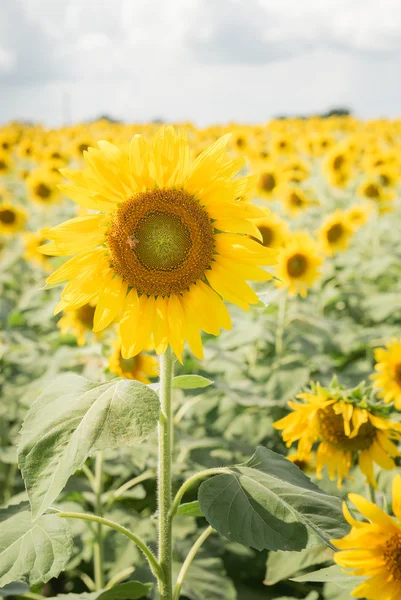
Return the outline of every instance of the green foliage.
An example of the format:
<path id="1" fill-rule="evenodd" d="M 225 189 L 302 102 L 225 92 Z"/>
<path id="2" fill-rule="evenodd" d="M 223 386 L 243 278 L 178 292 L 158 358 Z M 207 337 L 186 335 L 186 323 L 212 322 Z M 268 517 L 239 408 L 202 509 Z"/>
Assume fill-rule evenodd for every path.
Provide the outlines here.
<path id="1" fill-rule="evenodd" d="M 230 473 L 215 476 L 202 484 L 199 491 L 200 506 L 210 524 L 221 534 L 229 539 L 259 550 L 300 550 L 319 541 L 330 545 L 330 539 L 341 537 L 347 533 L 349 528 L 342 515 L 340 499 L 325 494 L 290 461 L 266 448 L 258 448 L 252 458 L 245 464 L 230 468 Z"/>
<path id="2" fill-rule="evenodd" d="M 209 386 L 213 384 L 213 381 L 199 375 L 181 375 L 173 378 L 173 389 L 193 389 L 204 388 Z"/>

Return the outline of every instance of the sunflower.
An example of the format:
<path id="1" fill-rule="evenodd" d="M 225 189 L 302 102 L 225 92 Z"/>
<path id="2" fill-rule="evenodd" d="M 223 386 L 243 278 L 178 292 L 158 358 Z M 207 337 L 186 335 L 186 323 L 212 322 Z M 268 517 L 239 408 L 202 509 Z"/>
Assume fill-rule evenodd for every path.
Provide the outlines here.
<path id="1" fill-rule="evenodd" d="M 130 358 L 146 348 L 153 337 L 157 353 L 163 353 L 169 344 L 180 359 L 186 339 L 197 358 L 203 356 L 200 329 L 218 336 L 220 327 L 231 328 L 231 322 L 222 297 L 248 311 L 249 303 L 258 303 L 258 297 L 245 280 L 269 280 L 272 276 L 259 266 L 275 264 L 276 253 L 252 240 L 248 236 L 260 237 L 257 226 L 250 220 L 263 214 L 260 209 L 237 199 L 243 197 L 253 187 L 255 178 L 251 176 L 232 180 L 232 176 L 244 165 L 244 159 L 227 160 L 224 150 L 230 136 L 225 136 L 203 151 L 191 165 L 188 142 L 185 135 L 170 127 L 161 129 L 151 146 L 140 134 L 134 137 L 128 149 L 117 147 L 106 141 L 100 141 L 98 149 L 90 148 L 84 155 L 87 169 L 82 172 L 62 170 L 72 182 L 59 187 L 80 205 L 103 212 L 73 219 L 43 232 L 51 242 L 43 247 L 43 253 L 53 255 L 75 255 L 47 279 L 50 284 L 68 280 L 56 312 L 63 308 L 77 309 L 98 296 L 94 320 L 94 331 L 101 331 L 115 319 L 119 317 L 123 358 Z"/>
<path id="2" fill-rule="evenodd" d="M 266 247 L 273 248 L 280 248 L 284 246 L 289 238 L 290 234 L 289 228 L 286 222 L 277 215 L 273 213 L 269 210 L 265 208 L 264 212 L 264 216 L 253 220 L 258 229 L 262 237 L 261 243 Z"/>
<path id="3" fill-rule="evenodd" d="M 304 393 L 297 396 L 303 402 L 288 402 L 292 412 L 274 424 L 274 428 L 282 430 L 282 436 L 288 447 L 298 441 L 298 456 L 308 458 L 314 445 L 319 444 L 316 453 L 316 473 L 318 478 L 322 478 L 323 469 L 327 466 L 330 480 L 338 479 L 338 487 L 341 488 L 343 479 L 349 476 L 350 469 L 357 460 L 360 468 L 371 485 L 376 486 L 373 463 L 391 471 L 395 466 L 394 458 L 401 455 L 393 441 L 401 439 L 401 425 L 390 421 L 384 412 L 380 415 L 371 408 L 362 408 L 358 388 L 347 392 L 338 387 L 324 388 L 317 384 L 312 386 L 312 393 Z"/>
<path id="4" fill-rule="evenodd" d="M 326 177 L 329 183 L 333 186 L 343 188 L 348 184 L 351 174 L 351 165 L 352 157 L 349 148 L 341 145 L 334 145 L 325 156 L 322 162 L 323 173 Z"/>
<path id="5" fill-rule="evenodd" d="M 354 228 L 358 228 L 364 225 L 368 222 L 370 214 L 372 209 L 370 204 L 367 201 L 365 204 L 357 205 L 353 206 L 345 212 L 347 220 L 351 223 Z"/>
<path id="6" fill-rule="evenodd" d="M 277 189 L 281 181 L 280 172 L 279 168 L 275 165 L 271 163 L 267 163 L 259 168 L 259 175 L 257 183 L 257 195 L 268 200 L 271 200 Z"/>
<path id="7" fill-rule="evenodd" d="M 375 388 L 379 391 L 378 396 L 382 398 L 385 403 L 394 402 L 397 410 L 401 410 L 401 340 L 394 338 L 386 345 L 386 348 L 379 348 L 375 350 L 375 357 L 376 361 L 375 370 L 379 372 L 371 376 Z"/>
<path id="8" fill-rule="evenodd" d="M 311 236 L 305 232 L 300 232 L 292 234 L 284 249 L 280 253 L 278 257 L 278 263 L 274 273 L 278 279 L 274 281 L 277 287 L 288 287 L 290 295 L 294 295 L 299 293 L 302 297 L 306 297 L 308 288 L 310 288 L 319 276 L 321 267 L 323 260 L 320 254 L 319 246 Z"/>
<path id="9" fill-rule="evenodd" d="M 64 310 L 63 315 L 56 325 L 60 330 L 62 334 L 70 333 L 76 337 L 77 343 L 80 346 L 84 346 L 87 338 L 87 334 L 92 331 L 96 306 L 92 301 L 91 303 L 87 303 L 74 310 Z"/>
<path id="10" fill-rule="evenodd" d="M 377 207 L 380 213 L 388 212 L 392 210 L 393 206 L 393 202 L 395 198 L 395 194 L 394 190 L 390 190 L 381 184 L 377 177 L 368 177 L 358 186 L 357 192 L 360 196 L 373 202 Z"/>
<path id="11" fill-rule="evenodd" d="M 338 210 L 328 216 L 318 231 L 318 237 L 326 254 L 331 256 L 340 251 L 344 250 L 348 247 L 350 240 L 354 233 L 354 228 L 346 213 L 342 211 Z"/>
<path id="12" fill-rule="evenodd" d="M 305 191 L 296 185 L 284 184 L 277 190 L 277 196 L 281 201 L 286 211 L 293 217 L 297 216 L 306 209 L 315 204 L 313 200 L 309 198 Z"/>
<path id="13" fill-rule="evenodd" d="M 4 202 L 0 204 L 0 235 L 12 235 L 17 232 L 24 228 L 27 216 L 25 211 L 21 208 L 14 205 L 8 202 Z"/>
<path id="14" fill-rule="evenodd" d="M 58 188 L 58 185 L 61 181 L 59 173 L 54 172 L 53 170 L 42 166 L 30 172 L 25 181 L 30 196 L 34 202 L 43 205 L 48 205 L 57 202 L 60 196 L 60 192 Z"/>
<path id="15" fill-rule="evenodd" d="M 0 150 L 0 175 L 5 175 L 9 173 L 12 169 L 13 167 L 13 163 L 9 153 L 3 150 Z"/>
<path id="16" fill-rule="evenodd" d="M 343 505 L 344 516 L 352 528 L 349 534 L 343 538 L 331 542 L 340 550 L 334 554 L 334 560 L 337 564 L 350 570 L 349 575 L 366 577 L 368 578 L 352 591 L 351 596 L 358 598 L 365 598 L 369 600 L 399 600 L 401 585 L 401 478 L 399 474 L 393 478 L 392 491 L 392 508 L 395 518 L 390 516 L 375 504 L 356 494 L 349 494 L 349 499 L 369 522 L 356 520 L 351 514 L 346 504 Z"/>
<path id="17" fill-rule="evenodd" d="M 24 232 L 23 237 L 25 246 L 25 250 L 24 255 L 25 260 L 31 263 L 42 267 L 47 271 L 51 270 L 48 257 L 44 255 L 38 250 L 41 245 L 46 241 L 40 233 L 34 232 Z"/>
<path id="18" fill-rule="evenodd" d="M 153 356 L 144 352 L 141 352 L 134 356 L 128 359 L 124 359 L 121 353 L 121 340 L 118 339 L 113 342 L 114 351 L 109 360 L 109 368 L 110 372 L 128 379 L 141 381 L 142 383 L 149 384 L 151 378 L 157 377 L 159 373 L 158 368 L 158 360 Z"/>

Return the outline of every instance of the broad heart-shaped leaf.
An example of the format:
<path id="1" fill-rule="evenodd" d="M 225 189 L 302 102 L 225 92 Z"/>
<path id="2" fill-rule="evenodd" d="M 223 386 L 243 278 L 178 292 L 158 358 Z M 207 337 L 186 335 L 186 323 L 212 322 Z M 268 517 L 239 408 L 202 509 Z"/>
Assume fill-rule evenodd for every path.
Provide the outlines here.
<path id="1" fill-rule="evenodd" d="M 184 375 L 173 377 L 173 385 L 172 383 L 174 389 L 195 389 L 204 388 L 210 386 L 214 382 L 200 375 L 192 375 Z"/>
<path id="2" fill-rule="evenodd" d="M 51 504 L 62 490 L 70 476 L 83 465 L 88 456 L 99 450 L 110 449 L 125 445 L 129 446 L 141 440 L 155 429 L 158 421 L 160 408 L 157 394 L 147 386 L 139 382 L 122 379 L 115 379 L 107 383 L 99 384 L 93 383 L 78 375 L 68 374 L 58 378 L 37 398 L 26 416 L 23 424 L 19 446 L 19 463 L 31 504 L 34 518 L 41 515 Z"/>
<path id="3" fill-rule="evenodd" d="M 330 539 L 343 537 L 350 530 L 342 515 L 340 500 L 323 492 L 306 477 L 298 467 L 282 456 L 266 448 L 259 447 L 251 459 L 242 465 L 230 469 L 231 473 L 214 476 L 200 485 L 198 500 L 208 522 L 222 535 L 229 539 L 257 549 L 284 550 L 293 550 L 298 551 L 310 545 L 323 542 L 330 545 Z"/>
<path id="4" fill-rule="evenodd" d="M 43 515 L 39 519 L 32 521 L 29 503 L 25 502 L 18 505 L 14 505 L 0 511 L 0 586 L 19 580 L 29 581 L 33 585 L 41 582 L 45 583 L 57 575 L 65 568 L 70 556 L 72 548 L 72 538 L 69 524 L 54 514 Z"/>

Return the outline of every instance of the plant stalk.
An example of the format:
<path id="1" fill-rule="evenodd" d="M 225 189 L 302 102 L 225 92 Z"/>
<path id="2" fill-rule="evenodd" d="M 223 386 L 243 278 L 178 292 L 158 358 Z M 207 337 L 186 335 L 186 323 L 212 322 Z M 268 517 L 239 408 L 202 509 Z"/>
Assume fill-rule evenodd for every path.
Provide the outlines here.
<path id="1" fill-rule="evenodd" d="M 178 576 L 174 591 L 174 596 L 173 600 L 179 600 L 180 594 L 184 579 L 191 564 L 196 554 L 206 539 L 213 533 L 214 529 L 210 526 L 208 526 L 199 537 L 195 542 L 187 556 L 182 566 Z"/>
<path id="2" fill-rule="evenodd" d="M 164 354 L 160 355 L 160 398 L 161 412 L 159 424 L 158 490 L 158 533 L 159 553 L 158 557 L 163 577 L 159 581 L 159 588 L 161 600 L 172 600 L 172 520 L 170 516 L 170 511 L 172 500 L 172 455 L 173 451 L 172 434 L 173 423 L 172 418 L 172 388 L 174 357 L 170 345 Z"/>
<path id="3" fill-rule="evenodd" d="M 94 577 L 96 590 L 101 590 L 104 586 L 103 548 L 103 534 L 101 521 L 96 524 L 96 536 L 94 546 Z M 95 513 L 100 517 L 102 517 L 103 511 L 102 501 L 103 485 L 103 466 L 104 460 L 102 452 L 98 452 L 96 457 L 95 472 Z"/>

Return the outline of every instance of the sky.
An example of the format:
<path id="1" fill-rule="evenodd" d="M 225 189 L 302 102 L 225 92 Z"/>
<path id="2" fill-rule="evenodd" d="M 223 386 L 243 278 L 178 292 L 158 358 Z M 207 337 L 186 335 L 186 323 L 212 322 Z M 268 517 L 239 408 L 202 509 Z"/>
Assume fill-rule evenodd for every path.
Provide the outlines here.
<path id="1" fill-rule="evenodd" d="M 277 115 L 306 115 L 320 113 L 335 107 L 348 107 L 360 118 L 401 117 L 401 0 L 220 0 L 0 0 L 0 123 L 18 119 L 38 121 L 52 127 L 88 120 L 104 114 L 130 122 L 142 122 L 158 118 L 172 122 L 192 121 L 201 126 L 214 123 L 240 122 L 245 123 L 263 122 Z"/>

